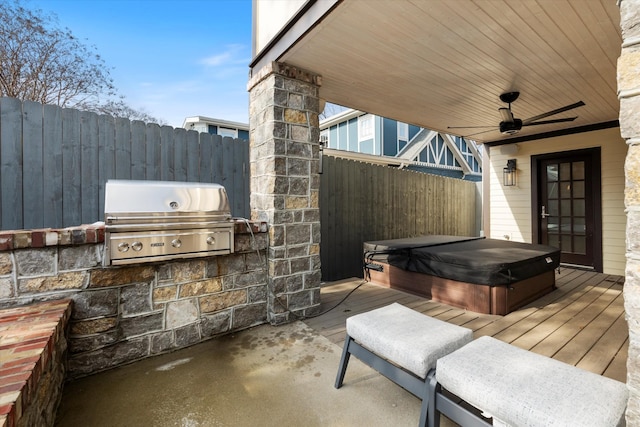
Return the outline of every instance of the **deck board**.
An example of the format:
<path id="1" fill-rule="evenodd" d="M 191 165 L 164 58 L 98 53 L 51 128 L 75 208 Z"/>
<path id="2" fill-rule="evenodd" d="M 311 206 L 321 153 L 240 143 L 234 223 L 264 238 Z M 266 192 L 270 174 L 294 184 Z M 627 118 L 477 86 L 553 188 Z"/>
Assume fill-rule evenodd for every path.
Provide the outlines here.
<path id="1" fill-rule="evenodd" d="M 592 364 L 599 365 L 606 365 L 603 373 L 613 362 L 612 360 L 623 347 L 628 344 L 628 326 L 626 320 L 624 311 L 618 310 L 622 312 L 618 317 L 602 335 L 600 339 L 595 343 L 590 352 L 581 359 L 577 366 Z"/>
<path id="2" fill-rule="evenodd" d="M 475 337 L 489 335 L 509 343 L 620 381 L 626 382 L 626 362 L 628 351 L 628 329 L 624 314 L 624 306 L 622 293 L 623 277 L 566 268 L 556 271 L 556 283 L 557 289 L 526 306 L 505 316 L 481 314 L 449 306 L 398 290 L 378 286 L 355 278 L 325 285 L 321 289 L 321 312 L 336 306 L 332 310 L 314 318 L 305 319 L 305 323 L 336 344 L 343 345 L 347 317 L 397 302 L 415 310 L 447 322 L 472 329 Z M 345 301 L 340 301 L 360 284 L 360 286 Z"/>
<path id="3" fill-rule="evenodd" d="M 603 375 L 604 376 L 622 381 L 626 381 L 627 369 L 627 361 L 629 341 L 628 336 L 623 345 L 617 353 L 607 368 Z M 589 370 L 587 366 L 585 369 Z M 626 328 L 626 322 L 625 325 Z"/>
<path id="4" fill-rule="evenodd" d="M 595 317 L 586 325 L 581 329 L 574 329 L 571 333 L 576 332 L 570 340 L 559 350 L 553 356 L 554 358 L 573 365 L 577 365 L 593 348 L 605 333 L 624 311 L 622 300 L 622 295 L 618 295 L 615 299 L 619 300 L 617 304 L 615 300 L 608 305 L 596 316 L 592 313 Z M 578 325 L 574 328 L 578 328 L 582 325 Z M 600 373 L 604 372 L 603 368 Z"/>
<path id="5" fill-rule="evenodd" d="M 569 294 L 565 300 L 556 303 L 552 306 L 550 305 L 539 310 L 531 315 L 522 323 L 515 324 L 498 334 L 492 335 L 497 338 L 522 348 L 529 350 L 533 349 L 537 344 L 547 339 L 549 335 L 554 333 L 570 321 L 572 325 L 577 325 L 575 317 L 591 306 L 590 310 L 599 307 L 598 305 L 592 305 L 601 298 L 605 300 L 600 303 L 605 304 L 612 296 L 604 293 L 604 289 L 595 287 L 582 294 L 577 298 L 572 298 L 579 295 L 577 293 Z M 545 354 L 542 350 L 540 354 Z M 590 311 L 587 311 L 587 317 Z M 581 317 L 585 317 L 584 313 Z"/>
<path id="6" fill-rule="evenodd" d="M 588 325 L 594 318 L 598 314 L 608 307 L 615 298 L 612 292 L 603 292 L 593 301 L 578 312 L 579 305 L 575 310 L 571 309 L 574 305 L 569 306 L 558 315 L 551 319 L 552 321 L 547 324 L 541 324 L 540 328 L 547 328 L 553 331 L 542 340 L 529 349 L 535 352 L 549 357 L 553 357 L 559 353 L 561 349 L 574 339 L 576 335 Z"/>

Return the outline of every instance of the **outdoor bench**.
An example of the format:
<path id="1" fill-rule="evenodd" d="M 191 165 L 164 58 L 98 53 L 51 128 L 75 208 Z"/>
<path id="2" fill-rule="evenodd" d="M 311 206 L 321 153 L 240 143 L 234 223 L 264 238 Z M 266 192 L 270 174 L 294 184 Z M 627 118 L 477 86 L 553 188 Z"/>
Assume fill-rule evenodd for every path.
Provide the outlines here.
<path id="1" fill-rule="evenodd" d="M 623 423 L 628 394 L 625 384 L 535 353 L 524 350 L 490 337 L 482 337 L 439 359 L 434 378 L 430 379 L 429 427 L 439 426 L 440 412 L 462 426 L 490 426 L 481 416 L 475 415 L 444 393 L 443 388 L 483 412 L 483 416 L 493 417 L 493 426 L 549 426 L 612 427 Z"/>
<path id="2" fill-rule="evenodd" d="M 336 389 L 342 386 L 350 356 L 352 354 L 422 400 L 420 426 L 438 427 L 442 413 L 461 426 L 516 426 L 539 427 L 559 426 L 592 427 L 610 427 L 623 425 L 628 393 L 625 384 L 541 355 L 515 347 L 491 337 L 483 337 L 473 340 L 471 330 L 438 320 L 398 304 L 394 304 L 350 317 L 346 320 L 346 337 L 335 384 Z"/>
<path id="3" fill-rule="evenodd" d="M 435 319 L 396 303 L 384 307 L 349 317 L 346 322 L 346 336 L 341 360 L 335 383 L 335 388 L 340 388 L 343 382 L 350 356 L 353 355 L 422 400 L 420 426 L 426 425 L 429 400 L 429 383 L 438 359 L 470 342 L 473 338 L 471 330 Z"/>
<path id="4" fill-rule="evenodd" d="M 57 406 L 61 398 L 65 372 L 67 339 L 66 332 L 71 313 L 72 300 L 57 300 L 0 310 L 0 427 L 54 425 Z"/>

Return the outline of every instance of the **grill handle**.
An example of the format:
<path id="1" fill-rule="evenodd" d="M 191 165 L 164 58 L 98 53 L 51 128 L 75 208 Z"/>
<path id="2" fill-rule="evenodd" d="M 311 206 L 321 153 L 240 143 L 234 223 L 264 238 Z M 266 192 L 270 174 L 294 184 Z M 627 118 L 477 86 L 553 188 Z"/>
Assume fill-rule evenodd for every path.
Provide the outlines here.
<path id="1" fill-rule="evenodd" d="M 199 213 L 190 215 L 189 214 L 179 215 L 144 215 L 127 216 L 129 215 L 121 216 L 106 216 L 106 223 L 112 223 L 122 221 L 125 223 L 131 223 L 141 221 L 149 221 L 166 220 L 189 221 L 189 219 L 202 222 L 209 219 L 218 220 L 222 219 L 226 220 L 230 220 L 231 216 L 221 215 L 204 215 Z"/>

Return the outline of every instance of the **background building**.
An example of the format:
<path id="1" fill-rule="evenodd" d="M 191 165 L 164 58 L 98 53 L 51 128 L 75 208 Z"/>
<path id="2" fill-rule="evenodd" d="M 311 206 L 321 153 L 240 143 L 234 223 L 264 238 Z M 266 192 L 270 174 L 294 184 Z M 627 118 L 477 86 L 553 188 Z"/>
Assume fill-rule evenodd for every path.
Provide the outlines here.
<path id="1" fill-rule="evenodd" d="M 235 122 L 200 116 L 186 117 L 182 127 L 188 130 L 193 130 L 210 134 L 247 140 L 249 139 L 249 125 L 244 123 Z"/>
<path id="2" fill-rule="evenodd" d="M 320 122 L 320 139 L 326 148 L 362 154 L 362 161 L 371 161 L 371 156 L 393 157 L 385 163 L 398 165 L 414 170 L 479 182 L 482 178 L 482 150 L 472 141 L 459 137 L 441 133 L 402 122 L 352 109 L 347 109 Z M 354 156 L 344 153 L 345 158 Z"/>

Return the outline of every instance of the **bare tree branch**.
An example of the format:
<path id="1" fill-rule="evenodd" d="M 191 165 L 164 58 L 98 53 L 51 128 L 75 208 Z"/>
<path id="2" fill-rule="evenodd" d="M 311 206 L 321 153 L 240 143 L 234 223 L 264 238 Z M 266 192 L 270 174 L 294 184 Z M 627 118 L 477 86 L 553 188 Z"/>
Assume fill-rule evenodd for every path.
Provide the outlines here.
<path id="1" fill-rule="evenodd" d="M 4 1 L 0 11 L 0 95 L 70 108 L 75 108 L 139 120 L 158 121 L 144 111 L 138 111 L 126 104 L 123 98 L 118 96 L 109 68 L 98 54 L 95 46 L 87 46 L 74 36 L 69 28 L 59 28 L 56 15 L 46 13 L 39 9 L 31 10 L 21 6 L 20 0 Z"/>

